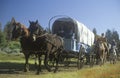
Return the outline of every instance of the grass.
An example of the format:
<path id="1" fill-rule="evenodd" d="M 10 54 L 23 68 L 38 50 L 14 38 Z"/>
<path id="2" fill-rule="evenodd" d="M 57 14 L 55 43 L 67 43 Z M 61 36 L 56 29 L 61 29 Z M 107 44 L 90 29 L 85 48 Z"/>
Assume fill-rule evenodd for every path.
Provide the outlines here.
<path id="1" fill-rule="evenodd" d="M 113 65 L 113 64 L 106 63 L 106 64 L 102 66 L 98 66 L 98 65 L 91 68 L 87 67 L 84 68 L 80 70 L 76 70 L 78 69 L 74 67 L 65 68 L 67 67 L 63 68 L 65 67 L 61 67 L 57 73 L 50 72 L 46 72 L 45 68 L 43 71 L 43 72 L 40 73 L 40 75 L 35 75 L 35 70 L 31 70 L 30 72 L 26 73 L 23 72 L 24 62 L 24 56 L 22 55 L 10 55 L 0 54 L 0 78 L 120 78 L 120 62 L 116 62 L 118 63 Z M 33 61 L 29 61 L 31 62 L 31 66 L 33 66 L 34 60 L 31 60 Z M 1 71 L 2 69 L 2 73 Z"/>
<path id="2" fill-rule="evenodd" d="M 0 53 L 0 60 L 2 61 L 15 60 L 24 60 L 24 58 L 23 54 L 8 54 Z"/>
<path id="3" fill-rule="evenodd" d="M 6 54 L 0 53 L 0 62 L 7 62 L 20 63 L 24 63 L 25 59 L 24 55 L 22 53 L 18 54 Z M 34 61 L 33 57 L 31 58 L 30 59 L 30 63 L 33 63 L 34 62 L 33 59 Z"/>
<path id="4" fill-rule="evenodd" d="M 120 62 L 117 62 L 119 63 L 114 65 L 110 64 L 104 64 L 106 65 L 99 67 L 101 66 L 97 66 L 89 69 L 85 69 L 81 70 L 81 71 L 80 75 L 84 77 L 81 78 L 120 78 L 120 68 L 119 70 L 120 66 Z"/>

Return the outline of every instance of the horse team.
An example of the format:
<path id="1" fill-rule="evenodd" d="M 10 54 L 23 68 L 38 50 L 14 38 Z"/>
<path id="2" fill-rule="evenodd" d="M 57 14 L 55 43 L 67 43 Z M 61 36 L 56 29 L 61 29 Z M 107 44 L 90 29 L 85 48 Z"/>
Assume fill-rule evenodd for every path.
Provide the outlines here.
<path id="1" fill-rule="evenodd" d="M 48 33 L 39 25 L 38 21 L 33 22 L 29 21 L 30 25 L 29 28 L 27 28 L 22 24 L 18 22 L 17 23 L 15 19 L 12 19 L 11 21 L 11 25 L 13 29 L 12 30 L 12 38 L 10 39 L 15 40 L 19 38 L 20 38 L 20 40 L 22 51 L 25 57 L 25 66 L 24 70 L 25 72 L 29 71 L 29 58 L 31 54 L 32 56 L 32 54 L 38 57 L 38 64 L 37 73 L 38 75 L 41 70 L 41 57 L 42 55 L 46 56 L 44 58 L 44 64 L 47 70 L 50 71 L 51 71 L 51 69 L 48 62 L 50 61 L 48 60 L 54 60 L 56 64 L 54 72 L 56 72 L 58 69 L 58 64 L 61 59 L 65 58 L 65 55 L 64 57 L 61 55 L 65 54 L 64 47 L 64 43 L 63 39 L 59 36 L 52 34 Z M 98 60 L 100 59 L 101 63 L 101 65 L 103 64 L 107 54 L 105 56 L 105 52 L 106 52 L 108 48 L 104 47 L 104 44 L 98 41 L 97 44 L 96 43 L 94 47 L 96 54 L 95 52 L 96 56 L 95 58 Z"/>

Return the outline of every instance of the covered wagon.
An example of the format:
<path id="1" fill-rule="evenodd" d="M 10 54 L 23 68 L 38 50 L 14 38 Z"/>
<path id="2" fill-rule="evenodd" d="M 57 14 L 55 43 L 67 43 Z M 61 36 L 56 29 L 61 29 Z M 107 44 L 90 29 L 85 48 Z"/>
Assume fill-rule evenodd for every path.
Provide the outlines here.
<path id="1" fill-rule="evenodd" d="M 79 51 L 80 44 L 88 45 L 89 46 L 93 45 L 94 41 L 94 33 L 90 30 L 83 24 L 74 19 L 67 17 L 61 17 L 63 18 L 59 18 L 55 20 L 52 26 L 52 33 L 55 34 L 59 35 L 60 36 L 64 39 L 64 48 L 67 50 L 75 51 Z"/>

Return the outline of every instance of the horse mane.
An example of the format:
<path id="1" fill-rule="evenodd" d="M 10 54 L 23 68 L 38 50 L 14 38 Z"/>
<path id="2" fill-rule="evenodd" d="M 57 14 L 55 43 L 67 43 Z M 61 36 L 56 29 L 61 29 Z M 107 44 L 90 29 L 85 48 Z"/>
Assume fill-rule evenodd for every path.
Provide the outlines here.
<path id="1" fill-rule="evenodd" d="M 25 25 L 21 24 L 21 27 L 24 32 L 24 34 L 27 38 L 28 37 L 30 36 L 30 32 L 28 28 L 25 27 Z"/>

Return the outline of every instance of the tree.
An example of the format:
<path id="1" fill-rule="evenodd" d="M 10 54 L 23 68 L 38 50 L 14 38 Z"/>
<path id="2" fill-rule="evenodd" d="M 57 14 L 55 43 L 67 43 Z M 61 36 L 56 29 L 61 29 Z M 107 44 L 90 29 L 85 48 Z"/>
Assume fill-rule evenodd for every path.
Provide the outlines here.
<path id="1" fill-rule="evenodd" d="M 12 32 L 12 28 L 13 28 L 11 24 L 14 20 L 15 21 L 14 17 L 12 17 L 12 18 L 11 22 L 9 22 L 11 21 L 8 22 L 7 23 L 4 28 L 4 33 L 6 34 L 6 38 L 8 42 L 9 41 L 11 40 Z"/>
<path id="2" fill-rule="evenodd" d="M 2 32 L 2 24 L 0 22 L 0 47 L 4 47 L 6 44 L 5 34 Z"/>
<path id="3" fill-rule="evenodd" d="M 4 28 L 4 32 L 6 36 L 6 40 L 9 41 L 11 40 L 11 32 L 12 28 L 11 30 L 11 25 L 9 21 L 5 26 Z"/>
<path id="4" fill-rule="evenodd" d="M 2 24 L 0 22 L 0 31 L 2 31 Z"/>
<path id="5" fill-rule="evenodd" d="M 106 32 L 106 36 L 108 43 L 111 43 L 113 38 L 112 39 L 112 34 L 111 30 L 108 29 Z"/>
<path id="6" fill-rule="evenodd" d="M 117 46 L 118 48 L 118 52 L 120 55 L 120 39 L 117 45 L 119 46 Z"/>
<path id="7" fill-rule="evenodd" d="M 113 30 L 113 34 L 112 35 L 113 39 L 117 42 L 119 42 L 119 35 L 117 31 Z"/>
<path id="8" fill-rule="evenodd" d="M 2 47 L 6 45 L 6 43 L 5 34 L 2 32 L 0 32 L 0 46 L 2 46 Z"/>
<path id="9" fill-rule="evenodd" d="M 117 43 L 117 47 L 118 49 L 117 53 L 118 55 L 118 51 L 120 54 L 119 50 L 120 52 L 120 44 L 119 35 L 117 31 L 113 31 L 112 38 L 113 36 L 113 38 Z"/>
<path id="10" fill-rule="evenodd" d="M 93 32 L 96 36 L 97 35 L 97 31 L 96 28 L 93 28 Z"/>
<path id="11" fill-rule="evenodd" d="M 119 42 L 119 36 L 118 32 L 114 30 L 112 31 L 108 29 L 106 32 L 106 37 L 109 43 L 111 43 L 113 39 L 117 42 Z"/>
<path id="12" fill-rule="evenodd" d="M 118 50 L 117 52 L 120 52 L 120 43 L 119 36 L 118 32 L 114 30 L 112 31 L 108 29 L 106 32 L 106 37 L 108 41 L 108 43 L 111 43 L 113 39 L 117 42 L 117 46 Z"/>

